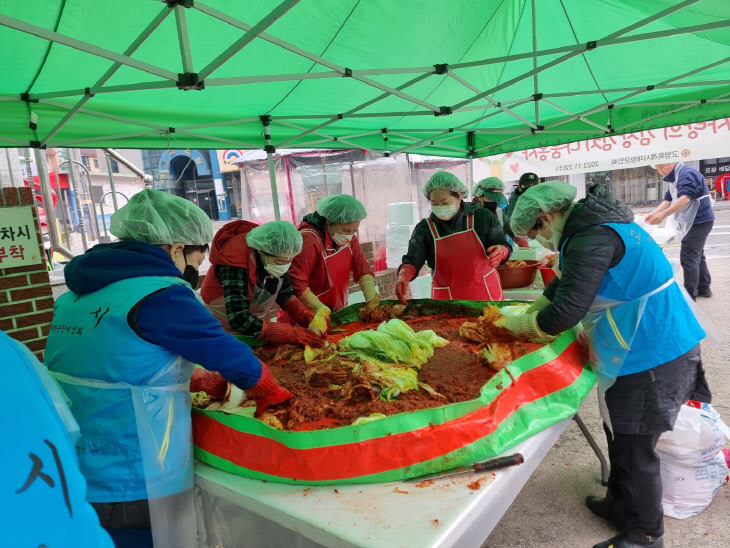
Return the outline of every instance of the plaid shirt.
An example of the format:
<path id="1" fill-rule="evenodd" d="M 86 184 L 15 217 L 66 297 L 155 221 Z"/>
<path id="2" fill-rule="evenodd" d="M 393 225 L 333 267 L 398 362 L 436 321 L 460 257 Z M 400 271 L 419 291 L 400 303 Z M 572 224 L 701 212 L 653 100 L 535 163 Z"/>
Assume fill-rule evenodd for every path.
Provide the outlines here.
<path id="1" fill-rule="evenodd" d="M 215 265 L 215 275 L 223 287 L 224 297 L 228 319 L 232 328 L 241 334 L 253 336 L 259 336 L 263 327 L 263 321 L 249 312 L 252 298 L 248 288 L 249 283 L 247 269 L 226 265 Z M 257 264 L 257 287 L 262 288 L 273 294 L 278 284 L 278 278 L 270 277 L 261 264 Z M 277 305 L 282 306 L 288 299 L 296 297 L 294 292 L 289 274 L 287 272 L 282 278 L 282 285 L 277 295 L 276 300 Z"/>

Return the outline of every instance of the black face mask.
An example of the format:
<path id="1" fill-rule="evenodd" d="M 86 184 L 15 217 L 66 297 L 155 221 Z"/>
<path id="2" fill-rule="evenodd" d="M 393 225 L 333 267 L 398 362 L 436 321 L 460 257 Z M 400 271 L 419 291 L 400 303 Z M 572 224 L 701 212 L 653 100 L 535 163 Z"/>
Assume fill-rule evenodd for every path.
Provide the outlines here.
<path id="1" fill-rule="evenodd" d="M 194 290 L 198 290 L 199 279 L 199 275 L 198 270 L 191 265 L 187 265 L 187 260 L 185 255 L 183 252 L 186 266 L 183 273 L 183 277 L 185 281 L 189 283 Z"/>
<path id="2" fill-rule="evenodd" d="M 483 202 L 482 206 L 490 211 L 495 214 L 498 207 L 498 203 L 496 202 Z"/>

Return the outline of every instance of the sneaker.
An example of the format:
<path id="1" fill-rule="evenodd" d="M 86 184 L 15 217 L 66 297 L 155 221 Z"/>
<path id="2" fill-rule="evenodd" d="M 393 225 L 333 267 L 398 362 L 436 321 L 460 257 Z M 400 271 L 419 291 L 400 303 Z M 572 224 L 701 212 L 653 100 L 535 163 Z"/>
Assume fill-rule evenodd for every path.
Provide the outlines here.
<path id="1" fill-rule="evenodd" d="M 665 548 L 663 536 L 655 537 L 639 533 L 634 533 L 626 531 L 622 531 L 621 533 L 601 543 L 595 544 L 593 548 Z"/>
<path id="2" fill-rule="evenodd" d="M 617 507 L 614 503 L 606 498 L 595 496 L 588 496 L 585 501 L 586 505 L 591 512 L 597 516 L 608 521 L 620 532 L 625 526 L 628 518 Z"/>

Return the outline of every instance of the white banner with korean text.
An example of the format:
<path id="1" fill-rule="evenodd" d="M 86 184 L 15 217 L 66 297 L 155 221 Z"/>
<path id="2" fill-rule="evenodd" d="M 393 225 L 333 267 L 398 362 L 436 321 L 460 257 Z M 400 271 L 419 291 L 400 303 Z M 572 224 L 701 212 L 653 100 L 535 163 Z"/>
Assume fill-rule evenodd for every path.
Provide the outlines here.
<path id="1" fill-rule="evenodd" d="M 516 181 L 524 173 L 533 172 L 542 177 L 570 174 L 606 171 L 665 163 L 730 156 L 730 117 L 706 122 L 700 122 L 632 133 L 609 136 L 566 144 L 555 145 L 486 157 L 478 159 L 491 170 L 491 175 L 506 181 Z"/>

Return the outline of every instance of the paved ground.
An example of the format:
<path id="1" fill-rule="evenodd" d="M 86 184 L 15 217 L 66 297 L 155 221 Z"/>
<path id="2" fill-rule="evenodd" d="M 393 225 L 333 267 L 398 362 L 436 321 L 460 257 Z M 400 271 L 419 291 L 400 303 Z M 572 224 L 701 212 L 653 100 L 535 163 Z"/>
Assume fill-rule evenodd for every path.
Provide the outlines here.
<path id="1" fill-rule="evenodd" d="M 600 484 L 600 468 L 597 460 L 573 422 L 528 482 L 509 510 L 484 544 L 482 548 L 585 548 L 614 534 L 607 524 L 589 512 L 583 502 L 586 495 L 603 495 L 605 491 Z M 666 544 L 671 547 L 724 548 L 730 546 L 730 530 L 728 519 L 730 515 L 730 486 L 726 484 L 720 490 L 712 504 L 705 512 L 684 520 L 666 518 Z M 730 322 L 730 210 L 722 207 L 717 213 L 717 220 L 706 249 L 713 280 L 714 298 L 700 299 L 699 304 L 722 332 Z M 713 396 L 713 405 L 730 424 L 730 358 L 722 345 L 703 344 L 703 358 Z M 605 451 L 606 445 L 597 408 L 596 396 L 594 391 L 581 406 L 580 415 Z M 679 246 L 664 249 L 670 258 L 678 261 Z"/>

